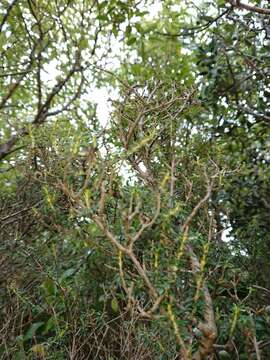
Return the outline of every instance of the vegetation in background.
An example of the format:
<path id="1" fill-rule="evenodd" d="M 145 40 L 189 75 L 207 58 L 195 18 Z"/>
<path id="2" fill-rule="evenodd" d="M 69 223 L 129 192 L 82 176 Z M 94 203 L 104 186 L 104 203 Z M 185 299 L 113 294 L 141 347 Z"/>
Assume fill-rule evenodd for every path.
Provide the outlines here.
<path id="1" fill-rule="evenodd" d="M 269 122 L 270 12 L 266 1 L 183 1 L 165 0 L 160 3 L 148 0 L 134 1 L 59 0 L 55 1 L 14 0 L 1 2 L 0 8 L 0 197 L 0 359 L 181 359 L 185 360 L 222 359 L 268 359 L 270 355 L 270 320 L 269 153 L 270 141 Z M 93 94 L 100 87 L 116 91 L 108 124 L 104 127 L 97 115 Z M 160 12 L 153 17 L 154 6 L 160 6 Z"/>

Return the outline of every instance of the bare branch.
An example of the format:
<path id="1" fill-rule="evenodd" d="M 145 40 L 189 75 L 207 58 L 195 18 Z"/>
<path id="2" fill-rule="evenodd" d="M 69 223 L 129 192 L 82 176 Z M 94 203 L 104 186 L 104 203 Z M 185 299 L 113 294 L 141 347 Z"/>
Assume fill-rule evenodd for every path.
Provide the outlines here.
<path id="1" fill-rule="evenodd" d="M 184 233 L 185 229 L 188 229 L 193 219 L 199 210 L 202 206 L 210 197 L 212 190 L 213 182 L 211 182 L 211 183 L 207 185 L 207 191 L 205 195 L 197 204 L 193 209 L 189 216 L 188 216 L 186 220 L 182 226 L 182 230 Z"/>
<path id="2" fill-rule="evenodd" d="M 136 257 L 132 250 L 122 245 L 112 233 L 109 229 L 108 225 L 99 215 L 95 215 L 94 214 L 93 219 L 96 223 L 99 226 L 106 236 L 117 249 L 128 256 L 134 265 L 137 271 L 141 277 L 144 281 L 149 291 L 150 296 L 154 299 L 158 298 L 158 294 L 151 282 L 144 269 Z"/>
<path id="3" fill-rule="evenodd" d="M 243 10 L 247 10 L 252 12 L 266 15 L 270 15 L 270 9 L 263 8 L 259 8 L 261 7 L 246 4 L 239 1 L 233 0 L 227 0 L 233 7 L 238 8 Z"/>
<path id="4" fill-rule="evenodd" d="M 204 284 L 202 289 L 204 298 L 204 313 L 203 311 L 204 318 L 204 322 L 198 324 L 198 329 L 202 332 L 203 336 L 200 341 L 200 345 L 198 350 L 195 354 L 193 358 L 195 360 L 201 360 L 205 359 L 207 355 L 213 353 L 214 349 L 214 344 L 217 337 L 217 329 L 215 320 L 215 316 L 214 309 L 211 296 L 207 286 Z M 187 244 L 187 248 L 190 257 L 192 270 L 196 275 L 200 270 L 200 263 L 191 246 Z"/>
<path id="5" fill-rule="evenodd" d="M 161 199 L 159 192 L 157 195 L 157 200 L 156 211 L 154 216 L 151 221 L 147 221 L 144 223 L 136 234 L 136 235 L 132 237 L 130 245 L 130 249 L 132 249 L 133 246 L 136 241 L 140 238 L 143 233 L 147 228 L 151 228 L 154 224 L 156 220 L 160 213 Z"/>

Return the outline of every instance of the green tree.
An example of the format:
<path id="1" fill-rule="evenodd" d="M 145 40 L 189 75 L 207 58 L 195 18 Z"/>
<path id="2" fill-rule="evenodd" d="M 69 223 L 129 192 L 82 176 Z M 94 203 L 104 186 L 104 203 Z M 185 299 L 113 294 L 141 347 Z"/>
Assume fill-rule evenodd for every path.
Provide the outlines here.
<path id="1" fill-rule="evenodd" d="M 264 3 L 248 5 L 238 1 L 203 1 L 197 4 L 165 0 L 157 17 L 148 16 L 150 1 L 51 1 L 14 1 L 1 4 L 0 47 L 3 64 L 0 69 L 1 179 L 0 235 L 1 261 L 1 338 L 0 353 L 2 358 L 103 359 L 265 359 L 269 357 L 269 318 L 268 149 L 269 145 L 268 122 L 268 10 Z M 108 127 L 102 127 L 97 117 L 95 104 L 89 100 L 89 93 L 97 86 L 115 87 L 119 94 L 113 102 Z M 121 50 L 119 55 L 112 49 L 116 41 Z M 109 67 L 113 59 L 119 61 L 120 66 Z"/>

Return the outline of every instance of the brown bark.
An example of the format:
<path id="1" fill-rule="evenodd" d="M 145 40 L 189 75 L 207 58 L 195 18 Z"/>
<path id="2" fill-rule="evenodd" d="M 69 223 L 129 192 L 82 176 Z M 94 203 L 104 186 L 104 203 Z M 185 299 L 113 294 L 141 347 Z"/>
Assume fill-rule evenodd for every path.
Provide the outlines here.
<path id="1" fill-rule="evenodd" d="M 254 6 L 246 4 L 236 0 L 228 0 L 228 1 L 233 7 L 238 8 L 243 10 L 247 10 L 255 13 L 267 15 L 270 15 L 270 9 L 263 8 L 257 7 L 259 6 Z"/>

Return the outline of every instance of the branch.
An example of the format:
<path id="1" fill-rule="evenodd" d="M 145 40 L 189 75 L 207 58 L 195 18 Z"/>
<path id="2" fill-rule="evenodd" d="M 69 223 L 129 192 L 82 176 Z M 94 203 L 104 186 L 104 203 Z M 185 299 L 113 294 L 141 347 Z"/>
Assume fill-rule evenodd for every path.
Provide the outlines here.
<path id="1" fill-rule="evenodd" d="M 257 7 L 259 6 L 254 6 L 243 3 L 239 2 L 241 1 L 231 0 L 227 0 L 233 7 L 238 8 L 242 10 L 247 10 L 252 12 L 266 15 L 270 15 L 270 9 L 263 8 Z"/>
<path id="2" fill-rule="evenodd" d="M 21 146 L 16 148 L 17 149 L 13 149 L 13 147 L 16 143 L 20 137 L 25 135 L 28 133 L 26 129 L 24 128 L 25 129 L 21 129 L 18 133 L 11 136 L 5 143 L 1 144 L 0 145 L 0 161 L 15 151 L 16 151 L 22 148 Z"/>
<path id="3" fill-rule="evenodd" d="M 216 327 L 214 310 L 211 296 L 207 286 L 203 283 L 202 290 L 204 298 L 204 322 L 202 322 L 198 325 L 198 329 L 202 332 L 203 336 L 200 342 L 199 348 L 193 357 L 193 360 L 201 360 L 205 359 L 207 355 L 212 354 L 214 350 L 214 344 L 217 337 L 217 329 Z M 213 185 L 213 179 L 210 183 L 208 180 L 207 190 L 205 196 L 199 201 L 190 214 L 182 226 L 182 230 L 184 233 L 184 237 L 187 239 L 190 225 L 193 219 L 199 210 L 203 205 L 209 198 L 211 194 Z M 191 245 L 186 244 L 185 247 L 188 252 L 190 259 L 192 271 L 195 275 L 200 272 L 200 263 Z"/>
<path id="4" fill-rule="evenodd" d="M 70 79 L 76 71 L 81 70 L 80 68 L 79 70 L 80 56 L 80 52 L 78 51 L 75 56 L 76 56 L 75 62 L 74 63 L 72 67 L 65 77 L 65 78 L 59 80 L 55 86 L 53 88 L 51 92 L 47 97 L 45 103 L 41 105 L 39 110 L 33 122 L 33 124 L 39 124 L 43 123 L 48 116 L 48 111 L 51 104 L 51 103 L 57 94 L 58 95 L 65 85 Z"/>
<path id="5" fill-rule="evenodd" d="M 117 239 L 111 232 L 108 227 L 108 226 L 102 218 L 101 216 L 97 215 L 93 215 L 93 219 L 95 222 L 100 228 L 106 236 L 117 249 L 128 256 L 134 265 L 137 271 L 145 283 L 148 289 L 149 289 L 149 293 L 152 298 L 155 299 L 159 298 L 159 296 L 157 292 L 151 282 L 145 271 L 136 257 L 132 250 L 122 245 Z"/>
<path id="6" fill-rule="evenodd" d="M 211 194 L 213 185 L 213 180 L 207 187 L 207 191 L 205 195 L 197 204 L 193 209 L 189 216 L 188 216 L 186 220 L 182 226 L 182 230 L 183 232 L 187 229 L 188 229 L 193 219 L 197 213 L 198 211 L 202 206 L 209 198 Z"/>
<path id="7" fill-rule="evenodd" d="M 3 217 L 3 218 L 0 219 L 0 222 L 4 221 L 12 217 L 14 217 L 24 212 L 31 210 L 35 207 L 42 203 L 44 201 L 42 200 L 41 200 L 36 203 L 28 207 L 22 209 L 18 211 L 16 211 L 16 212 Z"/>
<path id="8" fill-rule="evenodd" d="M 80 93 L 82 84 L 80 84 L 79 88 L 76 93 L 72 98 L 60 111 L 56 111 L 49 113 L 48 111 L 52 101 L 59 93 L 74 74 L 76 72 L 81 70 L 79 66 L 80 58 L 80 53 L 78 52 L 74 63 L 72 67 L 64 79 L 59 80 L 53 88 L 51 92 L 47 97 L 46 101 L 39 108 L 34 120 L 32 124 L 37 126 L 43 123 L 49 115 L 50 116 L 55 115 L 62 111 L 66 110 L 66 106 L 67 108 L 73 100 L 74 101 Z M 28 134 L 27 128 L 23 128 L 13 135 L 4 143 L 0 145 L 0 161 L 6 157 L 12 152 L 12 148 L 19 139 L 21 137 Z M 23 75 L 12 87 L 6 97 L 2 100 L 0 104 L 0 109 L 12 95 L 16 89 L 19 85 L 25 75 Z M 30 70 L 32 63 L 31 61 L 29 65 L 29 70 Z M 35 46 L 32 51 L 32 53 L 34 52 Z"/>
<path id="9" fill-rule="evenodd" d="M 36 48 L 37 44 L 34 45 L 29 57 L 30 59 L 29 63 L 27 67 L 24 72 L 22 72 L 19 78 L 14 83 L 10 85 L 8 93 L 6 94 L 0 102 L 0 109 L 2 109 L 10 98 L 11 98 L 13 94 L 16 90 L 22 81 L 25 77 L 31 70 L 33 63 L 34 59 L 34 55 Z"/>
<path id="10" fill-rule="evenodd" d="M 247 107 L 243 106 L 238 106 L 238 109 L 241 111 L 251 115 L 255 117 L 256 118 L 262 119 L 263 120 L 270 121 L 270 116 L 268 116 L 268 115 L 256 112 L 258 110 L 254 109 L 251 109 Z"/>
<path id="11" fill-rule="evenodd" d="M 134 242 L 135 242 L 140 238 L 143 233 L 147 228 L 151 228 L 154 224 L 160 213 L 161 202 L 161 198 L 159 192 L 157 195 L 157 200 L 156 211 L 154 217 L 150 220 L 145 222 L 134 236 L 132 237 L 130 245 L 130 249 L 132 249 Z"/>
<path id="12" fill-rule="evenodd" d="M 0 27 L 0 34 L 2 31 L 2 29 L 5 23 L 6 22 L 9 15 L 14 5 L 16 5 L 16 4 L 18 0 L 13 0 L 10 5 L 9 5 L 5 14 L 1 22 Z"/>
<path id="13" fill-rule="evenodd" d="M 180 33 L 168 33 L 156 32 L 157 35 L 165 36 L 170 37 L 177 37 L 188 36 L 194 34 L 199 33 L 205 30 L 209 27 L 214 23 L 216 22 L 225 15 L 227 15 L 231 10 L 231 8 L 229 8 L 227 9 L 216 17 L 217 18 L 212 19 L 205 24 L 198 26 L 188 28 L 184 29 L 185 30 Z"/>
<path id="14" fill-rule="evenodd" d="M 198 323 L 198 329 L 203 333 L 202 340 L 201 338 L 199 348 L 194 355 L 193 360 L 202 360 L 206 358 L 206 355 L 212 354 L 214 349 L 214 344 L 217 337 L 217 329 L 215 321 L 215 316 L 214 309 L 211 296 L 207 286 L 204 284 L 202 288 L 204 299 L 204 322 Z M 192 270 L 194 274 L 198 273 L 200 270 L 200 263 L 191 246 L 187 244 L 187 248 L 190 256 Z"/>
<path id="15" fill-rule="evenodd" d="M 52 110 L 52 111 L 47 113 L 47 117 L 55 116 L 65 111 L 69 110 L 70 105 L 81 95 L 81 92 L 84 81 L 84 77 L 82 75 L 80 83 L 75 93 L 69 101 L 61 108 L 57 110 Z"/>

